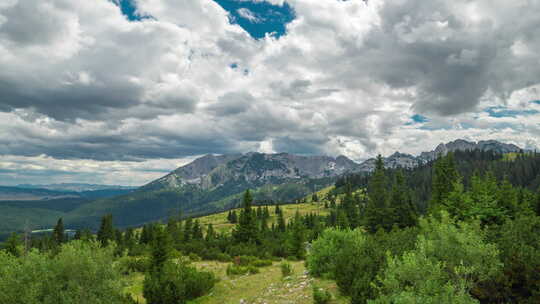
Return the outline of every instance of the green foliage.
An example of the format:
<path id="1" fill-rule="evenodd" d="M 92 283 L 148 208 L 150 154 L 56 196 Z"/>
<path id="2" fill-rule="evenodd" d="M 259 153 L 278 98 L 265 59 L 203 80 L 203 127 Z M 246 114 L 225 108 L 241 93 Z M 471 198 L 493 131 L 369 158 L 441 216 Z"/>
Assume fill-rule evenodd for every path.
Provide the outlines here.
<path id="1" fill-rule="evenodd" d="M 388 256 L 388 265 L 379 278 L 379 298 L 369 303 L 408 303 L 413 299 L 421 300 L 422 303 L 478 303 L 468 293 L 476 285 L 498 275 L 501 269 L 502 265 L 499 259 L 499 252 L 496 246 L 486 242 L 484 233 L 477 222 L 472 223 L 454 222 L 447 213 L 442 213 L 439 220 L 433 218 L 420 220 L 420 234 L 414 250 L 409 251 L 400 256 Z"/>
<path id="2" fill-rule="evenodd" d="M 122 292 L 122 282 L 120 273 L 113 263 L 114 259 L 112 247 L 102 248 L 96 243 L 75 241 L 63 245 L 57 255 L 53 257 L 33 251 L 26 255 L 19 258 L 0 252 L 0 303 L 21 304 L 69 304 L 74 303 L 89 304 L 126 303 L 126 299 Z"/>
<path id="3" fill-rule="evenodd" d="M 440 156 L 435 162 L 433 168 L 432 191 L 431 195 L 430 208 L 433 213 L 437 213 L 438 208 L 447 198 L 450 192 L 454 191 L 454 184 L 459 178 L 459 174 L 456 168 L 456 165 L 454 161 L 454 155 L 451 151 L 445 156 Z"/>
<path id="4" fill-rule="evenodd" d="M 313 287 L 313 294 L 314 304 L 329 304 L 332 298 L 332 294 L 327 290 L 314 286 Z"/>
<path id="5" fill-rule="evenodd" d="M 281 263 L 280 266 L 282 277 L 287 277 L 291 275 L 292 275 L 293 272 L 291 264 L 285 261 Z"/>
<path id="6" fill-rule="evenodd" d="M 352 246 L 355 247 L 360 246 L 365 240 L 365 235 L 359 230 L 339 230 L 331 228 L 325 230 L 318 239 L 313 242 L 309 253 L 306 260 L 306 265 L 311 275 L 318 277 L 323 277 L 333 279 L 335 279 L 336 269 L 336 256 L 343 248 Z"/>
<path id="7" fill-rule="evenodd" d="M 53 230 L 53 239 L 55 240 L 56 244 L 61 244 L 65 242 L 67 237 L 66 236 L 62 218 L 58 219 L 57 223 Z"/>
<path id="8" fill-rule="evenodd" d="M 4 245 L 4 250 L 8 253 L 16 257 L 18 257 L 22 255 L 24 251 L 24 247 L 20 235 L 14 232 L 13 232 L 8 239 Z"/>
<path id="9" fill-rule="evenodd" d="M 512 220 L 508 220 L 501 226 L 493 229 L 495 241 L 500 249 L 501 253 L 501 259 L 504 263 L 504 276 L 494 277 L 492 281 L 492 288 L 484 290 L 477 290 L 479 297 L 489 299 L 505 297 L 512 299 L 517 303 L 540 303 L 540 217 L 534 216 L 522 216 Z"/>
<path id="10" fill-rule="evenodd" d="M 110 242 L 115 240 L 115 234 L 113 224 L 113 219 L 111 214 L 106 214 L 108 215 L 103 216 L 101 222 L 100 229 L 98 230 L 97 237 L 98 241 L 103 245 L 101 246 L 107 246 Z"/>
<path id="11" fill-rule="evenodd" d="M 256 266 L 249 264 L 245 266 L 244 266 L 233 264 L 227 266 L 226 273 L 229 276 L 239 275 L 252 274 L 256 274 L 260 272 L 258 268 Z"/>
<path id="12" fill-rule="evenodd" d="M 189 300 L 205 295 L 212 289 L 216 282 L 214 274 L 210 272 L 199 271 L 194 267 L 182 262 L 178 263 L 172 260 L 168 260 L 163 265 L 162 270 L 155 269 L 146 275 L 143 284 L 143 294 L 148 303 L 156 304 L 185 303 Z"/>
<path id="13" fill-rule="evenodd" d="M 392 218 L 387 205 L 387 180 L 386 180 L 384 164 L 381 155 L 377 155 L 375 170 L 369 182 L 368 193 L 368 201 L 365 210 L 365 220 L 366 228 L 371 232 L 376 232 L 380 227 L 387 230 L 391 229 L 392 224 L 391 222 Z"/>

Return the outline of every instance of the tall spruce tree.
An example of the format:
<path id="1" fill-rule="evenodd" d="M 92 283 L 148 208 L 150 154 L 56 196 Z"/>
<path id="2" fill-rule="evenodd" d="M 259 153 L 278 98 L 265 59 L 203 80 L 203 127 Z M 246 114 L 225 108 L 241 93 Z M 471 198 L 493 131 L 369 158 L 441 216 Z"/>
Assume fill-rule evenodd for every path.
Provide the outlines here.
<path id="1" fill-rule="evenodd" d="M 115 239 L 115 233 L 113 225 L 113 221 L 112 214 L 108 214 L 102 217 L 102 218 L 100 227 L 98 231 L 97 236 L 98 241 L 103 245 L 101 246 L 107 246 L 109 243 Z"/>
<path id="2" fill-rule="evenodd" d="M 440 156 L 435 162 L 433 167 L 432 188 L 431 198 L 429 207 L 431 212 L 437 212 L 441 205 L 447 198 L 450 192 L 454 191 L 454 184 L 460 177 L 455 164 L 454 155 L 451 151 L 445 156 Z"/>
<path id="3" fill-rule="evenodd" d="M 385 174 L 384 163 L 381 155 L 378 155 L 376 160 L 375 169 L 369 182 L 368 191 L 368 202 L 364 213 L 366 228 L 371 232 L 376 232 L 380 227 L 386 230 L 390 230 L 392 226 L 392 216 L 388 209 L 387 202 L 387 180 Z"/>
<path id="4" fill-rule="evenodd" d="M 256 214 L 252 208 L 252 203 L 253 199 L 248 188 L 244 194 L 243 199 L 243 208 L 241 212 L 238 224 L 233 232 L 233 236 L 237 242 L 259 242 L 258 238 L 257 219 Z"/>
<path id="5" fill-rule="evenodd" d="M 56 225 L 55 226 L 53 232 L 53 237 L 54 241 L 58 246 L 66 241 L 66 236 L 62 218 L 59 218 Z"/>
<path id="6" fill-rule="evenodd" d="M 391 193 L 390 198 L 389 210 L 393 216 L 393 223 L 401 228 L 413 226 L 416 224 L 417 212 L 415 207 L 412 201 L 410 189 L 408 187 L 406 183 L 404 175 L 402 170 L 397 170 L 395 175 Z"/>

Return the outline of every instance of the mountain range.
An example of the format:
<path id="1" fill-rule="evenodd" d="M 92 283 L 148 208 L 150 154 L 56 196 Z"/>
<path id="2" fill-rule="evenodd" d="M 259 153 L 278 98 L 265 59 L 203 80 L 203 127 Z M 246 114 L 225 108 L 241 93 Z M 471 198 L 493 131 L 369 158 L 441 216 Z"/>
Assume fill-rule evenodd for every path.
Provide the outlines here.
<path id="1" fill-rule="evenodd" d="M 159 220 L 180 212 L 184 215 L 199 215 L 226 210 L 239 205 L 244 190 L 251 189 L 256 200 L 289 202 L 333 184 L 339 177 L 349 173 L 368 172 L 374 169 L 375 159 L 369 159 L 359 164 L 344 156 L 333 157 L 327 156 L 304 156 L 285 153 L 270 154 L 251 152 L 246 154 L 215 155 L 209 154 L 201 157 L 135 190 L 125 189 L 116 189 L 125 192 L 113 197 L 103 197 L 93 200 L 84 200 L 82 203 L 68 206 L 65 197 L 62 202 L 66 207 L 54 209 L 56 213 L 50 215 L 58 217 L 58 212 L 64 212 L 64 221 L 70 228 L 97 227 L 102 216 L 107 213 L 113 214 L 116 225 L 121 227 L 142 225 L 147 222 Z M 391 168 L 401 167 L 410 168 L 433 160 L 439 155 L 458 150 L 474 150 L 493 151 L 501 153 L 520 152 L 520 148 L 514 145 L 491 141 L 472 142 L 463 140 L 456 140 L 445 144 L 440 144 L 432 151 L 424 152 L 417 156 L 397 152 L 383 159 L 386 167 Z M 8 205 L 11 211 L 26 204 L 22 201 Z M 83 189 L 83 186 L 64 185 L 64 189 Z M 82 195 L 80 191 L 63 192 L 63 195 Z M 30 204 L 39 210 L 47 209 L 44 204 Z M 29 189 L 49 194 L 47 189 Z M 110 188 L 95 191 L 111 191 Z"/>

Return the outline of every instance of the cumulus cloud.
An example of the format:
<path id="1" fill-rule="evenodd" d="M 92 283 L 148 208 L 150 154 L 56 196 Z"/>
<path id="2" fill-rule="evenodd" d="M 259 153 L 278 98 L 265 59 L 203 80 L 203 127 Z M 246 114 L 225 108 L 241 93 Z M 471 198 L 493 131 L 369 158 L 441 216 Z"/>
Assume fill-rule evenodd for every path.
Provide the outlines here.
<path id="1" fill-rule="evenodd" d="M 255 40 L 237 24 L 230 24 L 230 14 L 214 1 L 134 0 L 137 15 L 153 17 L 133 22 L 124 16 L 114 1 L 10 0 L 0 4 L 0 162 L 6 167 L 6 157 L 16 157 L 19 164 L 46 163 L 50 171 L 62 161 L 67 173 L 77 170 L 64 164 L 97 163 L 116 164 L 122 168 L 151 164 L 172 170 L 177 163 L 170 161 L 207 153 L 228 153 L 254 150 L 311 154 L 344 154 L 357 160 L 398 150 L 412 154 L 431 149 L 440 142 L 461 138 L 506 140 L 527 147 L 540 147 L 539 113 L 539 104 L 530 102 L 540 98 L 540 37 L 536 34 L 540 24 L 540 3 L 528 1 L 449 1 L 377 0 L 365 1 L 309 0 L 287 0 L 295 12 L 295 19 L 287 25 L 287 34 L 278 38 L 271 35 Z M 263 27 L 265 17 L 244 9 L 235 12 Z M 96 175 L 111 179 L 112 171 L 101 169 Z M 494 107 L 507 115 L 496 115 L 486 110 Z M 415 121 L 411 118 L 417 114 L 427 117 L 427 121 Z M 19 169 L 30 174 L 33 168 L 20 165 Z M 283 0 L 271 0 L 272 5 L 284 5 Z M 145 174 L 138 182 L 155 177 Z"/>

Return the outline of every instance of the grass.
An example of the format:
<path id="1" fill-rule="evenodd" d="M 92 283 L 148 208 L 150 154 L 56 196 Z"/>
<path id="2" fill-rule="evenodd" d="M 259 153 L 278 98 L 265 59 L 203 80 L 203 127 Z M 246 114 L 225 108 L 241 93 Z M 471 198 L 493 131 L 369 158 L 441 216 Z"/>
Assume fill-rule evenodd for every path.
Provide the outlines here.
<path id="1" fill-rule="evenodd" d="M 311 213 L 316 213 L 320 215 L 327 215 L 329 212 L 329 210 L 324 208 L 324 204 L 320 202 L 321 203 L 306 203 L 298 204 L 280 205 L 281 210 L 283 211 L 284 217 L 287 221 L 294 217 L 297 210 L 301 215 Z M 210 223 L 211 223 L 216 231 L 225 232 L 231 231 L 235 224 L 228 223 L 227 216 L 229 211 L 224 212 L 201 217 L 197 219 L 200 221 L 201 225 L 205 226 Z M 277 219 L 275 212 L 275 206 L 268 206 L 270 213 L 270 220 L 267 222 L 270 227 L 272 223 L 276 223 Z M 241 209 L 235 209 L 238 216 Z"/>
<path id="2" fill-rule="evenodd" d="M 335 282 L 313 278 L 305 274 L 304 262 L 290 262 L 293 269 L 293 274 L 287 278 L 282 278 L 279 262 L 275 262 L 272 266 L 260 268 L 260 274 L 235 276 L 229 277 L 225 274 L 228 263 L 209 261 L 195 262 L 196 268 L 213 271 L 220 280 L 210 294 L 189 302 L 192 304 L 208 304 L 239 303 L 243 299 L 245 304 L 252 303 L 283 304 L 288 303 L 309 304 L 313 303 L 312 284 L 329 290 L 333 295 L 332 304 L 344 304 L 349 302 L 348 298 L 340 296 Z M 130 285 L 125 291 L 129 293 L 141 304 L 146 303 L 142 295 L 142 283 L 144 279 L 143 274 L 136 274 L 128 277 Z"/>

